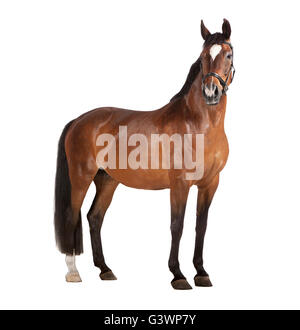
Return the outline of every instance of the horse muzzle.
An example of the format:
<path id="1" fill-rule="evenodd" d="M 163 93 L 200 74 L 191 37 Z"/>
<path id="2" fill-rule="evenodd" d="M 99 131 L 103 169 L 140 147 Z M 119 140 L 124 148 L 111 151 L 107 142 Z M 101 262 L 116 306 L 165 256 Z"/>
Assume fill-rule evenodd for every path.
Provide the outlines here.
<path id="1" fill-rule="evenodd" d="M 203 86 L 202 90 L 205 101 L 207 105 L 217 105 L 220 101 L 221 95 L 222 97 L 222 91 L 217 85 L 212 82 L 208 83 L 210 84 L 203 84 Z"/>

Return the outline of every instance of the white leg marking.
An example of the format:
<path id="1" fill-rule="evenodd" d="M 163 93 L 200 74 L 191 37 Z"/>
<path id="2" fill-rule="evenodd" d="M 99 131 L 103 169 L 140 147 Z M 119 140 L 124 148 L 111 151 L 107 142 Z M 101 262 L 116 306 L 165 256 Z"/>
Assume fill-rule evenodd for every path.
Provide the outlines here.
<path id="1" fill-rule="evenodd" d="M 222 49 L 222 46 L 217 44 L 216 44 L 212 46 L 211 46 L 210 50 L 210 54 L 212 58 L 213 62 L 215 59 Z"/>
<path id="2" fill-rule="evenodd" d="M 67 255 L 66 254 L 66 258 L 65 258 L 68 269 L 68 273 L 66 275 L 66 281 L 69 282 L 81 282 L 81 279 L 78 271 L 76 267 L 75 258 L 75 254 L 71 255 L 73 256 Z"/>
<path id="3" fill-rule="evenodd" d="M 75 255 L 69 256 L 70 255 L 66 255 L 66 262 L 68 269 L 69 272 L 71 273 L 78 272 L 77 268 L 76 267 L 75 259 Z"/>

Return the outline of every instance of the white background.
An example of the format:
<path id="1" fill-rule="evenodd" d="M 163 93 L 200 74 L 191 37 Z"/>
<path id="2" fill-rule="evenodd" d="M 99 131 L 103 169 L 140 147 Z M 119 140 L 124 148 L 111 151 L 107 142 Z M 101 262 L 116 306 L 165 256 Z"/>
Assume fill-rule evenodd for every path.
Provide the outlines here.
<path id="1" fill-rule="evenodd" d="M 0 3 L 0 65 L 1 157 L 0 308 L 26 308 L 165 309 L 300 308 L 300 291 L 299 142 L 299 22 L 297 1 L 152 1 L 11 1 Z M 236 79 L 228 93 L 226 128 L 230 146 L 230 156 L 210 211 L 205 248 L 205 265 L 214 284 L 214 288 L 195 288 L 189 291 L 174 291 L 170 285 L 172 277 L 167 265 L 170 246 L 169 191 L 141 191 L 119 186 L 103 226 L 103 244 L 107 262 L 117 276 L 119 281 L 108 282 L 100 281 L 98 269 L 93 266 L 88 226 L 85 216 L 91 204 L 95 189 L 90 188 L 82 209 L 85 252 L 77 261 L 83 284 L 66 284 L 64 278 L 66 270 L 63 256 L 55 249 L 53 224 L 53 196 L 57 141 L 65 124 L 82 113 L 94 108 L 108 105 L 133 109 L 150 110 L 164 105 L 183 86 L 189 68 L 201 52 L 200 18 L 212 32 L 220 31 L 224 16 L 231 22 L 233 43 L 235 50 Z M 196 189 L 192 189 L 189 198 L 180 253 L 181 268 L 191 284 L 195 271 L 192 265 L 196 200 Z"/>

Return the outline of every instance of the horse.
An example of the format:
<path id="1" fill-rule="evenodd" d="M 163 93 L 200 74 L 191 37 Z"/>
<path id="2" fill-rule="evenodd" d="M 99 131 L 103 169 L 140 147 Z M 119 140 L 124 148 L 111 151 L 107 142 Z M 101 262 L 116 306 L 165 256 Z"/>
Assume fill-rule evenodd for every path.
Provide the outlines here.
<path id="1" fill-rule="evenodd" d="M 55 184 L 55 209 L 54 220 L 56 243 L 61 253 L 65 254 L 68 271 L 65 278 L 67 282 L 82 282 L 75 263 L 75 257 L 83 252 L 81 207 L 90 184 L 94 182 L 97 191 L 87 216 L 90 229 L 94 265 L 100 269 L 100 279 L 105 280 L 116 280 L 116 276 L 107 265 L 103 254 L 101 238 L 101 229 L 106 211 L 110 205 L 119 182 L 131 188 L 156 190 L 161 189 L 170 189 L 171 217 L 171 248 L 168 265 L 174 277 L 170 285 L 177 290 L 187 290 L 192 288 L 180 268 L 178 257 L 180 240 L 182 235 L 186 203 L 190 188 L 195 184 L 198 189 L 196 221 L 196 235 L 193 262 L 196 272 L 194 279 L 195 285 L 201 287 L 213 286 L 203 264 L 203 248 L 209 208 L 219 183 L 219 176 L 227 161 L 229 150 L 227 138 L 224 129 L 224 121 L 227 99 L 226 93 L 234 77 L 233 48 L 230 41 L 231 29 L 229 21 L 224 19 L 221 32 L 211 34 L 201 19 L 201 32 L 204 42 L 200 56 L 191 67 L 182 89 L 162 108 L 152 111 L 136 111 L 110 107 L 98 108 L 83 114 L 66 125 L 59 140 Z M 191 175 L 191 167 L 184 164 L 180 169 L 176 160 L 183 149 L 182 144 L 177 143 L 185 135 L 191 137 L 190 150 L 197 166 L 202 169 L 198 175 Z M 169 143 L 170 162 L 162 160 L 163 150 L 167 146 L 164 139 L 158 139 L 159 148 L 152 158 L 145 158 L 145 151 L 152 151 L 152 146 L 146 145 L 142 152 L 143 141 L 149 141 L 150 137 L 159 134 L 173 137 Z M 196 135 L 203 136 L 203 149 L 195 147 Z M 202 157 L 197 158 L 197 148 L 203 151 Z M 136 152 L 130 155 L 132 166 L 128 167 L 129 153 Z M 149 162 L 159 165 L 149 168 Z M 143 136 L 144 140 L 135 138 L 139 135 Z M 115 154 L 122 149 L 123 154 Z M 175 150 L 175 143 L 180 146 Z M 168 163 L 165 168 L 162 163 Z"/>

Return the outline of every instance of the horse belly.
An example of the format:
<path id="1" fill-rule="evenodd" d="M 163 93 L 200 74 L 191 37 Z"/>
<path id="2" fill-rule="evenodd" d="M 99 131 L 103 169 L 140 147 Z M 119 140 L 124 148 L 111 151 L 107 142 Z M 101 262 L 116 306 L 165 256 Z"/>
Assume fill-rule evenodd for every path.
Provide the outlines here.
<path id="1" fill-rule="evenodd" d="M 165 189 L 170 187 L 170 184 L 168 170 L 151 170 L 135 169 L 137 170 L 127 169 L 123 170 L 117 169 L 116 170 L 112 169 L 106 169 L 105 171 L 113 178 L 117 181 L 129 187 L 140 189 L 153 190 Z"/>

